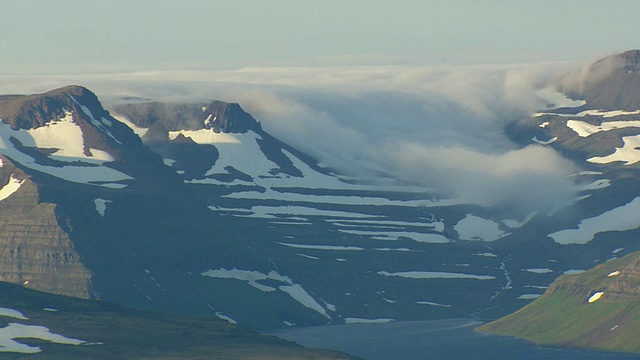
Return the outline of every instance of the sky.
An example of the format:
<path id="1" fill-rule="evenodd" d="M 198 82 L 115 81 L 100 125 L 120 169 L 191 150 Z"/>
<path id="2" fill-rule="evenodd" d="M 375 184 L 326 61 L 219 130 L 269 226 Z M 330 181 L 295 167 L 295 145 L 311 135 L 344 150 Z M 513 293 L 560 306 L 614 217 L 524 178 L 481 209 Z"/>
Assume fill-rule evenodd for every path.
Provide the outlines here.
<path id="1" fill-rule="evenodd" d="M 211 69 L 283 65 L 407 64 L 412 65 L 512 63 L 547 61 L 573 61 L 638 47 L 637 15 L 640 11 L 640 2 L 632 0 L 447 0 L 180 0 L 137 1 L 27 0 L 4 3 L 0 18 L 0 74 L 20 74 L 203 68 Z"/>
<path id="2" fill-rule="evenodd" d="M 70 84 L 82 84 L 95 92 L 108 109 L 124 95 L 171 102 L 220 100 L 238 103 L 260 121 L 267 132 L 309 154 L 326 166 L 373 181 L 380 172 L 391 173 L 401 182 L 422 186 L 439 195 L 458 198 L 483 206 L 498 206 L 519 212 L 552 211 L 576 196 L 572 174 L 582 169 L 550 147 L 514 143 L 505 134 L 505 126 L 565 97 L 552 86 L 559 75 L 573 71 L 565 80 L 579 82 L 593 60 L 640 46 L 639 0 L 526 0 L 393 0 L 218 0 L 146 1 L 26 0 L 7 2 L 0 13 L 0 93 L 38 93 Z"/>

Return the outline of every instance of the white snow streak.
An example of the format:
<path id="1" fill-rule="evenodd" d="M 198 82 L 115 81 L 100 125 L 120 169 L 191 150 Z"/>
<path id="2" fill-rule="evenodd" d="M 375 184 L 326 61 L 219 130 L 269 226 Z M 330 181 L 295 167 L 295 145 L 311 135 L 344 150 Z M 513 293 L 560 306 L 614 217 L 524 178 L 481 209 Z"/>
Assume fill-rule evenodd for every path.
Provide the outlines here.
<path id="1" fill-rule="evenodd" d="M 478 275 L 459 273 L 441 272 L 419 271 L 396 272 L 392 273 L 384 271 L 378 271 L 378 274 L 385 276 L 389 276 L 406 278 L 415 279 L 465 279 L 488 280 L 495 279 L 495 276 L 482 275 Z"/>
<path id="2" fill-rule="evenodd" d="M 9 317 L 22 320 L 28 320 L 28 318 L 24 316 L 21 312 L 10 308 L 0 307 L 0 316 Z"/>
<path id="3" fill-rule="evenodd" d="M 222 268 L 215 270 L 211 269 L 202 273 L 200 275 L 221 279 L 232 279 L 244 281 L 248 284 L 264 292 L 272 292 L 279 290 L 287 294 L 296 301 L 304 306 L 317 312 L 328 318 L 330 318 L 326 311 L 319 303 L 315 301 L 313 297 L 304 290 L 301 285 L 293 283 L 291 279 L 285 276 L 280 275 L 275 271 L 271 271 L 267 274 L 256 271 L 233 269 L 229 270 Z M 271 280 L 284 283 L 277 288 L 259 283 L 259 281 L 264 281 Z"/>
<path id="4" fill-rule="evenodd" d="M 289 247 L 303 249 L 316 250 L 339 251 L 361 251 L 366 250 L 362 247 L 348 246 L 324 245 L 317 245 L 297 244 L 278 242 L 278 244 Z"/>
<path id="5" fill-rule="evenodd" d="M 393 322 L 395 321 L 395 319 L 383 318 L 376 319 L 372 319 L 356 318 L 348 317 L 344 319 L 346 324 L 379 324 Z"/>
<path id="6" fill-rule="evenodd" d="M 528 269 L 521 269 L 524 271 L 539 274 L 551 273 L 555 271 L 554 270 L 547 268 L 532 268 Z"/>

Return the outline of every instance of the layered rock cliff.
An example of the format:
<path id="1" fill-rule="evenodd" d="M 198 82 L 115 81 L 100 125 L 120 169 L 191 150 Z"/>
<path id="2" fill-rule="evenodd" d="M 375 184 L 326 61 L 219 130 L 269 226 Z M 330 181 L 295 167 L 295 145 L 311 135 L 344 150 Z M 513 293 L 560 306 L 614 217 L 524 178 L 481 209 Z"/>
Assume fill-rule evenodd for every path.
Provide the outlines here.
<path id="1" fill-rule="evenodd" d="M 91 273 L 83 264 L 68 235 L 60 226 L 56 214 L 56 205 L 40 201 L 38 186 L 22 171 L 14 167 L 10 160 L 5 157 L 0 156 L 2 163 L 0 170 L 0 186 L 8 196 L 0 201 L 0 281 L 22 284 L 26 287 L 52 293 L 84 298 L 89 297 Z"/>

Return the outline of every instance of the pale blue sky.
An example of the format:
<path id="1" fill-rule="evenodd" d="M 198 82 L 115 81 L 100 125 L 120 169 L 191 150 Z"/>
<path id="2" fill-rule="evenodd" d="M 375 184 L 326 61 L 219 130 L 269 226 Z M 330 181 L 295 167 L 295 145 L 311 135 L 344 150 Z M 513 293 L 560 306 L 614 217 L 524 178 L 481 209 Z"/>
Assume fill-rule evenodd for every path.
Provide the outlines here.
<path id="1" fill-rule="evenodd" d="M 47 1 L 25 0 L 3 3 L 0 19 L 0 74 L 190 68 L 234 68 L 246 66 L 348 64 L 468 64 L 579 60 L 640 47 L 640 1 L 630 0 L 593 1 L 589 0 L 497 0 L 475 1 L 453 0 L 442 1 L 422 0 L 212 0 L 152 1 L 118 0 L 102 1 L 68 0 Z"/>

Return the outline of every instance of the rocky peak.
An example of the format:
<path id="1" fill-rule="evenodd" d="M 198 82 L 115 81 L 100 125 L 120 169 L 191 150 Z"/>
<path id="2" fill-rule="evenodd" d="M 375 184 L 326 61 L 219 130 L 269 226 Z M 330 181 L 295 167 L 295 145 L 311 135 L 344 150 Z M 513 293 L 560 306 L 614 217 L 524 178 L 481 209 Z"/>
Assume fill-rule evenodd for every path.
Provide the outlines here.
<path id="1" fill-rule="evenodd" d="M 234 133 L 244 133 L 250 130 L 257 130 L 259 127 L 259 123 L 249 114 L 242 109 L 238 103 L 228 103 L 220 101 L 214 101 L 202 108 L 202 111 L 209 114 L 204 122 L 205 128 L 212 128 L 215 132 Z"/>
<path id="2" fill-rule="evenodd" d="M 239 104 L 220 101 L 213 101 L 207 104 L 164 103 L 156 102 L 128 104 L 117 106 L 114 111 L 124 116 L 137 126 L 148 128 L 158 127 L 157 123 L 160 123 L 169 131 L 211 129 L 216 132 L 235 133 L 244 133 L 250 130 L 260 130 L 260 124 L 249 114 L 242 109 Z"/>
<path id="3" fill-rule="evenodd" d="M 619 55 L 620 58 L 624 60 L 625 68 L 626 71 L 636 71 L 640 70 L 640 50 L 629 50 Z"/>
<path id="4" fill-rule="evenodd" d="M 73 111 L 80 113 L 78 104 L 82 104 L 99 113 L 94 115 L 104 115 L 106 112 L 101 106 L 96 96 L 89 90 L 81 86 L 71 85 L 41 94 L 27 95 L 14 95 L 0 96 L 0 119 L 11 126 L 14 130 L 23 129 L 30 129 L 44 126 L 49 122 L 65 116 L 67 111 Z"/>
<path id="5" fill-rule="evenodd" d="M 564 75 L 559 80 L 559 88 L 572 98 L 578 98 L 586 100 L 585 109 L 618 110 L 640 110 L 640 70 L 640 50 L 630 50 L 623 53 L 609 56 L 597 61 L 590 66 L 587 71 L 577 70 Z"/>

